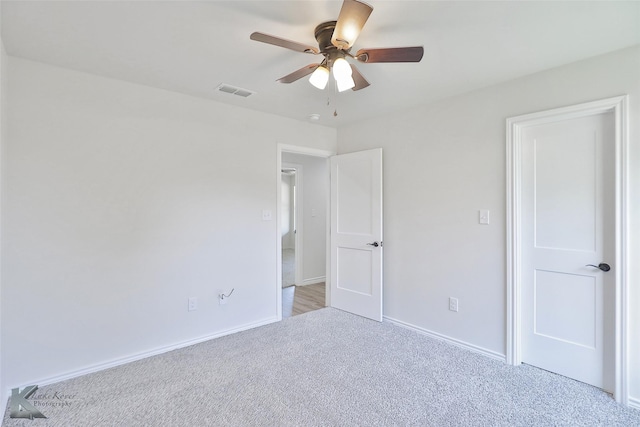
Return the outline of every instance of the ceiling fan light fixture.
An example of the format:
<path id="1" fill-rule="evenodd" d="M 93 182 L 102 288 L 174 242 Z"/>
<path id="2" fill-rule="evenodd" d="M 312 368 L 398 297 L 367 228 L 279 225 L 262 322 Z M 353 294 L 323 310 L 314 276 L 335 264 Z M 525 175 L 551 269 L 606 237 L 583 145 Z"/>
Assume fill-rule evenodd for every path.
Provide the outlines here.
<path id="1" fill-rule="evenodd" d="M 328 82 L 329 78 L 329 70 L 325 67 L 321 65 L 317 67 L 310 77 L 309 82 L 315 87 L 321 90 L 324 90 Z"/>
<path id="2" fill-rule="evenodd" d="M 355 55 L 349 53 L 373 10 L 371 6 L 361 0 L 342 0 L 342 7 L 337 20 L 323 22 L 315 27 L 314 35 L 318 44 L 318 48 L 256 31 L 250 35 L 250 39 L 263 43 L 281 47 L 295 51 L 324 56 L 322 62 L 310 64 L 277 80 L 281 83 L 291 83 L 308 76 L 311 84 L 321 90 L 325 89 L 331 74 L 336 82 L 335 88 L 340 92 L 350 89 L 358 91 L 371 85 L 354 65 L 350 65 L 344 58 L 348 57 L 363 63 L 387 63 L 420 62 L 424 53 L 423 46 L 365 49 L 359 49 Z"/>

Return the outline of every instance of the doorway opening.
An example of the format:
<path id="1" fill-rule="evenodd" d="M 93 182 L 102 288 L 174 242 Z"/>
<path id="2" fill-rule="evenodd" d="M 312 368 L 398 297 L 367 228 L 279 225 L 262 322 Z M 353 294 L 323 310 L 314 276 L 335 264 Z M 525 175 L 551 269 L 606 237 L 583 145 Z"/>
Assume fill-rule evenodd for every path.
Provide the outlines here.
<path id="1" fill-rule="evenodd" d="M 288 151 L 283 149 L 280 153 L 280 163 L 279 167 L 281 179 L 278 215 L 280 254 L 280 282 L 281 286 L 280 305 L 282 319 L 322 308 L 327 305 L 326 273 L 327 269 L 327 238 L 328 222 L 329 176 L 328 155 L 320 155 Z"/>

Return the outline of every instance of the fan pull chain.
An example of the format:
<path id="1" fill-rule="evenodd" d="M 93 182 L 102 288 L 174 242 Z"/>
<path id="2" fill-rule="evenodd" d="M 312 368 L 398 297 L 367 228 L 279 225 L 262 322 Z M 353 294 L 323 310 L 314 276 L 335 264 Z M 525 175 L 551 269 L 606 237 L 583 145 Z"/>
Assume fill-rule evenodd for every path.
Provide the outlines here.
<path id="1" fill-rule="evenodd" d="M 338 116 L 337 108 L 338 106 L 338 100 L 337 83 L 334 78 L 334 87 L 333 85 L 334 91 L 334 109 L 333 116 L 336 117 Z"/>
<path id="2" fill-rule="evenodd" d="M 329 107 L 331 106 L 331 99 L 332 98 L 328 97 L 327 98 L 326 106 Z M 336 108 L 334 108 L 333 116 L 336 117 L 337 117 L 338 114 L 337 109 L 337 105 Z M 337 104 L 337 101 L 335 101 L 334 104 Z"/>

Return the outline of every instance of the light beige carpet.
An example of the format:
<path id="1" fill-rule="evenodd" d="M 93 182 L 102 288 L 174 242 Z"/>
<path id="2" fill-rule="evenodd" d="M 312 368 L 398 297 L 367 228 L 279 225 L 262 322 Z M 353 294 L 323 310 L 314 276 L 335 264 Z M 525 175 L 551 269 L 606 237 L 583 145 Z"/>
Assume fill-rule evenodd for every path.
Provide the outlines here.
<path id="1" fill-rule="evenodd" d="M 198 426 L 240 427 L 387 426 L 453 427 L 466 426 L 526 427 L 571 426 L 640 426 L 640 411 L 622 407 L 601 390 L 527 365 L 512 366 L 385 322 L 375 322 L 331 308 L 326 308 L 289 318 L 281 322 L 227 336 L 38 389 L 38 404 L 47 419 L 28 420 L 11 419 L 6 411 L 3 425 L 7 427 Z"/>

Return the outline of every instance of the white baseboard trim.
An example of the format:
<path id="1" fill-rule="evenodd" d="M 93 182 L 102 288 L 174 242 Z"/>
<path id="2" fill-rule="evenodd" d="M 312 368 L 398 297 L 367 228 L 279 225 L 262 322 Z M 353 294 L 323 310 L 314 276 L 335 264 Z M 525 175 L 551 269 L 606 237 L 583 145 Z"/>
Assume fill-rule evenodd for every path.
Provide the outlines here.
<path id="1" fill-rule="evenodd" d="M 52 384 L 115 367 L 161 354 L 182 348 L 187 347 L 217 338 L 266 325 L 279 321 L 278 317 L 273 317 L 267 319 L 226 330 L 212 334 L 181 342 L 153 349 L 125 357 L 115 359 L 58 375 L 50 377 L 32 381 L 28 384 L 15 385 L 3 390 L 3 394 L 7 392 L 7 401 L 10 394 L 10 390 L 18 387 L 22 388 L 29 385 L 34 385 L 43 386 Z"/>
<path id="2" fill-rule="evenodd" d="M 444 341 L 456 346 L 478 353 L 490 358 L 506 363 L 506 355 L 478 346 L 435 332 L 419 327 L 415 325 L 398 320 L 387 316 L 383 316 L 383 319 L 398 326 L 412 330 L 438 340 Z"/>
<path id="3" fill-rule="evenodd" d="M 640 399 L 629 397 L 628 400 L 628 407 L 631 408 L 635 409 L 640 410 Z"/>
<path id="4" fill-rule="evenodd" d="M 313 278 L 305 279 L 304 279 L 301 285 L 299 286 L 305 286 L 319 283 L 326 282 L 326 276 L 321 276 Z"/>

